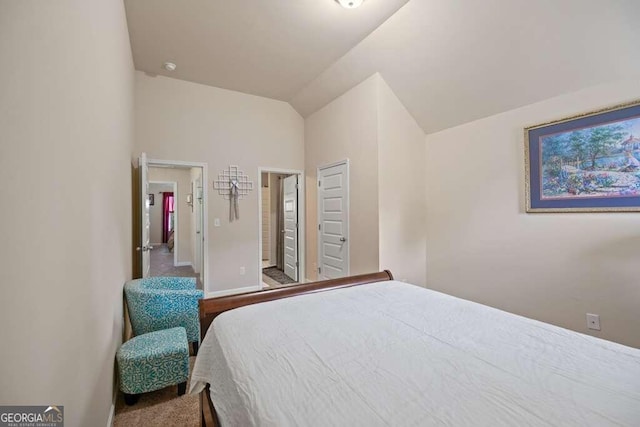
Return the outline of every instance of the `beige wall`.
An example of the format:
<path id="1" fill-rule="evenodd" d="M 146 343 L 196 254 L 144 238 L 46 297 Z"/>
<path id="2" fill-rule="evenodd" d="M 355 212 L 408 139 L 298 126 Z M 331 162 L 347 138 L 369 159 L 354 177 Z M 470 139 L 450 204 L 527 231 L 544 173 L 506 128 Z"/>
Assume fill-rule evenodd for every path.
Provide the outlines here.
<path id="1" fill-rule="evenodd" d="M 524 162 L 523 127 L 640 98 L 640 80 L 616 82 L 548 100 L 427 136 L 426 168 L 427 198 L 427 285 L 431 288 L 533 318 L 625 344 L 640 347 L 640 283 L 638 276 L 640 253 L 640 213 L 567 213 L 525 214 L 524 209 Z M 595 313 L 601 316 L 602 332 L 591 331 L 586 328 L 585 313 Z"/>
<path id="2" fill-rule="evenodd" d="M 148 176 L 148 181 L 177 182 L 177 194 L 174 194 L 175 200 L 174 208 L 177 216 L 177 237 L 174 248 L 177 254 L 177 261 L 179 265 L 193 264 L 193 241 L 194 241 L 192 229 L 192 211 L 191 206 L 187 205 L 186 196 L 191 193 L 191 169 L 184 168 L 149 167 Z M 162 206 L 162 195 L 156 195 L 158 201 L 156 203 Z"/>
<path id="3" fill-rule="evenodd" d="M 378 80 L 378 126 L 379 174 L 378 178 L 379 230 L 379 259 L 380 269 L 390 269 L 396 279 L 423 286 L 426 281 L 425 256 L 425 189 L 426 185 L 424 163 L 425 154 L 424 133 L 381 76 Z"/>
<path id="4" fill-rule="evenodd" d="M 350 160 L 350 238 L 351 274 L 358 274 L 390 268 L 396 278 L 420 285 L 425 285 L 425 183 L 424 164 L 425 148 L 423 132 L 379 74 L 375 74 L 305 120 L 306 147 L 307 201 L 307 277 L 314 280 L 317 276 L 317 167 L 347 158 Z"/>
<path id="5" fill-rule="evenodd" d="M 158 184 L 150 183 L 148 192 L 154 194 L 154 205 L 150 206 L 149 210 L 150 212 L 150 243 L 153 245 L 157 245 L 162 244 L 162 231 L 163 223 L 162 225 L 163 197 L 162 192 L 173 192 L 173 186 L 170 184 Z"/>
<path id="6" fill-rule="evenodd" d="M 258 226 L 258 167 L 304 169 L 304 121 L 288 103 L 164 77 L 152 77 L 136 71 L 136 101 L 135 105 L 136 141 L 136 153 L 146 151 L 150 158 L 201 162 L 208 163 L 209 179 L 207 185 L 209 197 L 209 282 L 207 292 L 211 292 L 259 286 L 261 280 Z M 254 184 L 254 190 L 240 202 L 240 220 L 229 223 L 229 202 L 212 189 L 212 182 L 228 165 L 238 165 Z M 220 218 L 221 227 L 214 227 L 214 218 Z M 240 275 L 240 267 L 245 267 L 246 275 Z"/>
<path id="7" fill-rule="evenodd" d="M 2 287 L 0 302 L 0 379 L 0 400 L 2 404 L 43 405 L 54 404 L 65 405 L 66 426 L 106 426 L 113 397 L 115 351 L 121 342 L 123 323 L 122 285 L 131 275 L 131 157 L 133 129 L 133 68 L 123 3 L 111 1 L 0 1 L 0 56 L 4 65 L 0 70 L 0 176 L 3 207 L 0 224 L 0 283 Z"/>
<path id="8" fill-rule="evenodd" d="M 378 179 L 377 94 L 378 76 L 374 75 L 305 119 L 306 214 L 307 220 L 306 248 L 307 278 L 312 280 L 317 278 L 317 167 L 345 159 L 350 159 L 350 210 L 349 214 L 350 228 L 350 274 L 357 274 L 370 272 L 378 270 Z"/>

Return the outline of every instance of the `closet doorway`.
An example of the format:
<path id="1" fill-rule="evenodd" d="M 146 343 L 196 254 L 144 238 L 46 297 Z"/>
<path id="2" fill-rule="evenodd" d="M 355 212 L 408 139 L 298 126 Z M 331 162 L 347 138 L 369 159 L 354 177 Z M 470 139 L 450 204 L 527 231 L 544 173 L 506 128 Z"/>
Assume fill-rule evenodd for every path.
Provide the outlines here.
<path id="1" fill-rule="evenodd" d="M 263 288 L 275 288 L 293 285 L 304 282 L 304 238 L 305 234 L 304 221 L 304 184 L 302 171 L 267 168 L 259 168 L 259 226 L 260 282 Z"/>

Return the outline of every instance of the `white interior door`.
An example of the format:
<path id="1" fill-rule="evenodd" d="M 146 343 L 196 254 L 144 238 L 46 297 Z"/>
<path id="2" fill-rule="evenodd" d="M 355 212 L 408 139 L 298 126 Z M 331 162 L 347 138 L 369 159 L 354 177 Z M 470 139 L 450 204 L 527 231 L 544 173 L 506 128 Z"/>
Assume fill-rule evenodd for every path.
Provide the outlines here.
<path id="1" fill-rule="evenodd" d="M 203 229 L 203 207 L 202 184 L 202 178 L 200 175 L 194 183 L 193 201 L 195 208 L 195 264 L 194 269 L 197 274 L 199 274 L 201 281 L 203 280 L 203 246 L 204 236 L 202 231 Z"/>
<path id="2" fill-rule="evenodd" d="M 142 273 L 142 277 L 149 277 L 150 273 L 150 251 L 152 248 L 150 245 L 150 204 L 148 194 L 149 194 L 148 167 L 146 153 L 142 153 L 139 159 L 139 167 L 141 199 L 141 246 L 136 248 L 141 257 Z"/>
<path id="3" fill-rule="evenodd" d="M 298 281 L 298 202 L 297 197 L 298 175 L 292 175 L 284 179 L 283 211 L 284 213 L 284 273 L 294 281 Z"/>
<path id="4" fill-rule="evenodd" d="M 320 280 L 344 277 L 349 275 L 349 197 L 348 174 L 348 162 L 344 161 L 340 163 L 318 168 L 318 275 Z"/>

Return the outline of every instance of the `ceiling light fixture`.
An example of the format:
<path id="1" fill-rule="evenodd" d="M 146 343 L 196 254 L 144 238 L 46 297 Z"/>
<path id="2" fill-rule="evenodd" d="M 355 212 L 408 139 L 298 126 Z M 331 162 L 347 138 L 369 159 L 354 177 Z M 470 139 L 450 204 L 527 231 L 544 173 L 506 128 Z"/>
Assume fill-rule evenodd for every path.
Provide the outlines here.
<path id="1" fill-rule="evenodd" d="M 163 68 L 168 71 L 175 71 L 177 67 L 175 63 L 170 62 L 166 62 L 163 64 Z"/>
<path id="2" fill-rule="evenodd" d="M 343 7 L 349 9 L 354 9 L 358 7 L 362 4 L 364 0 L 334 0 L 338 3 Z"/>

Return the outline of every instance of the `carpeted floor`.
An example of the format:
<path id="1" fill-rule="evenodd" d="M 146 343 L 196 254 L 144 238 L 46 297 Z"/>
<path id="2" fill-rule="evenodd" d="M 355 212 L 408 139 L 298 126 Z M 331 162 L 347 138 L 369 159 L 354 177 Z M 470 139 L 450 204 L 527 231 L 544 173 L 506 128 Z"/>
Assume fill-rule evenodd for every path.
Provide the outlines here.
<path id="1" fill-rule="evenodd" d="M 196 277 L 198 290 L 203 288 L 200 282 L 199 275 L 195 273 L 191 266 L 184 266 L 174 267 L 174 253 L 170 252 L 166 244 L 165 244 L 155 246 L 151 251 L 150 256 L 150 276 L 155 277 L 162 276 L 185 277 Z"/>
<path id="2" fill-rule="evenodd" d="M 142 394 L 139 401 L 134 406 L 126 406 L 122 393 L 118 392 L 115 411 L 114 427 L 165 426 L 198 427 L 201 419 L 198 394 L 186 394 L 182 396 L 177 396 L 177 386 L 172 386 L 153 392 Z M 192 372 L 195 357 L 190 357 L 190 372 Z M 189 383 L 186 388 L 189 389 Z"/>
<path id="3" fill-rule="evenodd" d="M 163 426 L 176 426 L 195 427 L 200 425 L 200 416 L 199 395 L 186 394 L 182 396 L 177 396 L 177 384 L 154 392 L 142 394 L 138 402 L 132 406 L 127 406 L 124 402 L 123 394 L 119 391 L 116 403 L 114 423 L 114 427 Z M 197 287 L 202 289 L 199 278 L 191 266 L 174 267 L 174 254 L 168 250 L 167 246 L 164 244 L 154 247 L 150 254 L 151 276 L 197 277 Z M 190 371 L 192 371 L 195 357 L 190 357 Z"/>
<path id="4" fill-rule="evenodd" d="M 284 272 L 276 267 L 268 267 L 263 269 L 263 274 L 273 279 L 281 284 L 293 284 L 297 282 L 288 277 Z"/>

